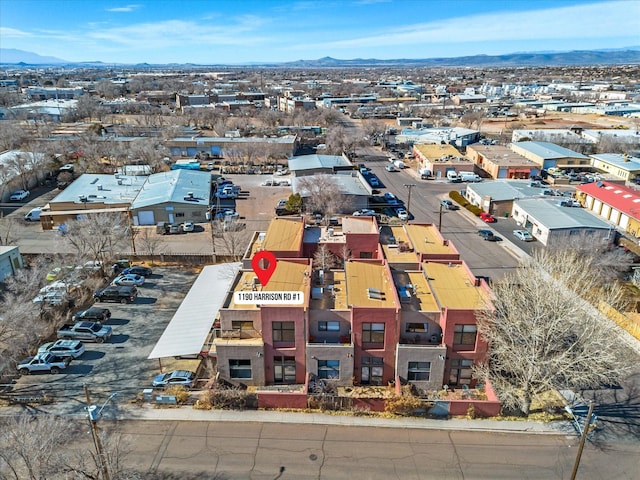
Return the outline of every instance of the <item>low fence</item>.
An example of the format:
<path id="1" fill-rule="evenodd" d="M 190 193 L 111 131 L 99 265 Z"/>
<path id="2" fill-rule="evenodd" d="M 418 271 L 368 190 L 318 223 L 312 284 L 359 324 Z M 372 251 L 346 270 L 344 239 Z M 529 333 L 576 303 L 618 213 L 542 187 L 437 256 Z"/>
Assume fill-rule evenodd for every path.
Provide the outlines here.
<path id="1" fill-rule="evenodd" d="M 620 312 L 603 301 L 601 301 L 597 308 L 609 318 L 618 324 L 622 328 L 624 329 L 637 339 L 640 340 L 640 322 L 625 315 L 624 313 Z"/>

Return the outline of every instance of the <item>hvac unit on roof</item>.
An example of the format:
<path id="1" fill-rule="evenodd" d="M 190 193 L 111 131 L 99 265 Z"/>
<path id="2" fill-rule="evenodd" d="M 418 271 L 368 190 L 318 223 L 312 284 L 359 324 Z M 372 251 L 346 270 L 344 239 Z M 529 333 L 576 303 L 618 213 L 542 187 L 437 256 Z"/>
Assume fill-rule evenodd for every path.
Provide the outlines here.
<path id="1" fill-rule="evenodd" d="M 97 186 L 97 190 L 101 191 L 102 189 L 103 191 L 103 186 L 102 184 L 98 184 Z"/>

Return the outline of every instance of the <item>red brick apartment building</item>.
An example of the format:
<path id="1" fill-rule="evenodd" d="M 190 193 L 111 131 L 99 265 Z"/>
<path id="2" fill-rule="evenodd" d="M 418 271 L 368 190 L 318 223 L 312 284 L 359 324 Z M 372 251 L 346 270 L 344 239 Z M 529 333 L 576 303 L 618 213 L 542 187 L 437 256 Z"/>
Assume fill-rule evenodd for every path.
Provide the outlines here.
<path id="1" fill-rule="evenodd" d="M 266 233 L 256 233 L 246 254 L 241 271 L 235 277 L 219 315 L 220 330 L 211 354 L 217 356 L 218 373 L 222 379 L 247 385 L 278 387 L 305 383 L 310 376 L 330 380 L 341 386 L 364 385 L 387 385 L 394 382 L 409 383 L 427 391 L 441 390 L 444 384 L 452 387 L 474 386 L 471 370 L 473 364 L 486 359 L 487 345 L 476 332 L 476 313 L 487 307 L 489 289 L 484 280 L 476 279 L 451 243 L 443 238 L 433 224 L 413 224 L 379 228 L 375 217 L 344 217 L 340 225 L 330 227 L 306 225 L 302 216 L 273 219 Z M 248 291 L 299 291 L 304 293 L 304 305 L 247 305 L 234 303 L 234 293 Z M 251 255 L 260 250 L 271 250 L 278 259 L 276 270 L 266 286 L 261 286 L 250 267 Z M 314 252 L 324 244 L 336 257 L 336 267 L 320 270 L 313 260 Z"/>

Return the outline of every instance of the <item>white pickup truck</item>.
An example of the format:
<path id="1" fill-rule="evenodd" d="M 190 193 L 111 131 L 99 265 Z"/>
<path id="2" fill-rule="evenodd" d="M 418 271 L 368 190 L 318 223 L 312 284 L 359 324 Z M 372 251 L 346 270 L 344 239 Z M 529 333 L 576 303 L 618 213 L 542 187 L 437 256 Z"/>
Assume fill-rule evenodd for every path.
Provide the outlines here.
<path id="1" fill-rule="evenodd" d="M 68 366 L 71 361 L 71 357 L 59 357 L 49 353 L 39 353 L 33 357 L 22 360 L 17 366 L 19 373 L 23 375 L 27 375 L 34 372 L 48 372 L 53 374 L 57 374 Z"/>

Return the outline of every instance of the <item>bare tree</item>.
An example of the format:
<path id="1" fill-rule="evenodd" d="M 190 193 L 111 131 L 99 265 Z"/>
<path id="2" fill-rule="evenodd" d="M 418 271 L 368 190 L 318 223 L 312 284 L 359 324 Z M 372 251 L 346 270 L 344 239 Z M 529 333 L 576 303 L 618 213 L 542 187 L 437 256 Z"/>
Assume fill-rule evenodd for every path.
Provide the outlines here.
<path id="1" fill-rule="evenodd" d="M 13 217 L 5 217 L 3 212 L 0 212 L 0 246 L 8 246 L 14 244 L 17 239 L 16 231 L 17 233 L 17 219 Z"/>
<path id="2" fill-rule="evenodd" d="M 138 235 L 138 244 L 140 247 L 143 254 L 151 256 L 151 261 L 153 266 L 153 257 L 157 254 L 159 246 L 162 244 L 162 239 L 149 228 L 144 227 Z"/>
<path id="3" fill-rule="evenodd" d="M 99 460 L 88 437 L 88 428 L 82 428 L 82 424 L 51 415 L 33 416 L 25 414 L 0 420 L 0 478 L 21 480 L 77 479 L 101 479 Z M 123 461 L 130 448 L 117 432 L 102 431 L 100 435 L 109 476 L 113 480 L 137 479 L 141 477 L 123 467 Z"/>
<path id="4" fill-rule="evenodd" d="M 334 175 L 323 175 L 304 176 L 298 183 L 299 192 L 304 200 L 305 210 L 308 212 L 320 211 L 328 215 L 343 212 L 347 210 L 352 206 L 348 195 L 343 195 Z"/>
<path id="5" fill-rule="evenodd" d="M 572 262 L 577 263 L 573 268 L 585 277 L 593 275 L 592 264 L 579 258 L 567 260 L 559 258 L 541 263 L 536 259 L 529 259 L 513 274 L 494 284 L 491 303 L 478 317 L 478 331 L 491 345 L 491 355 L 488 363 L 476 369 L 475 374 L 478 378 L 489 378 L 506 408 L 519 410 L 525 415 L 529 414 L 532 401 L 536 395 L 552 389 L 574 389 L 593 388 L 616 381 L 626 370 L 625 353 L 617 336 L 597 310 L 571 288 L 572 272 L 563 277 L 561 269 L 549 272 L 544 267 Z M 579 286 L 580 293 L 588 293 Z"/>
<path id="6" fill-rule="evenodd" d="M 217 229 L 215 236 L 216 254 L 221 255 L 227 255 L 231 257 L 233 261 L 237 261 L 241 260 L 249 244 L 251 233 L 248 232 L 245 225 L 237 222 L 227 222 L 222 221 L 215 222 L 213 227 Z"/>
<path id="7" fill-rule="evenodd" d="M 323 270 L 323 271 L 328 270 L 337 266 L 339 262 L 335 255 L 330 251 L 326 245 L 321 245 L 314 254 L 313 259 L 313 265 L 314 269 Z"/>
<path id="8" fill-rule="evenodd" d="M 64 238 L 76 251 L 78 256 L 96 261 L 101 261 L 103 270 L 107 261 L 112 260 L 117 253 L 127 249 L 131 238 L 129 231 L 130 227 L 127 215 L 115 214 L 104 214 L 92 215 L 80 220 L 68 222 Z"/>

